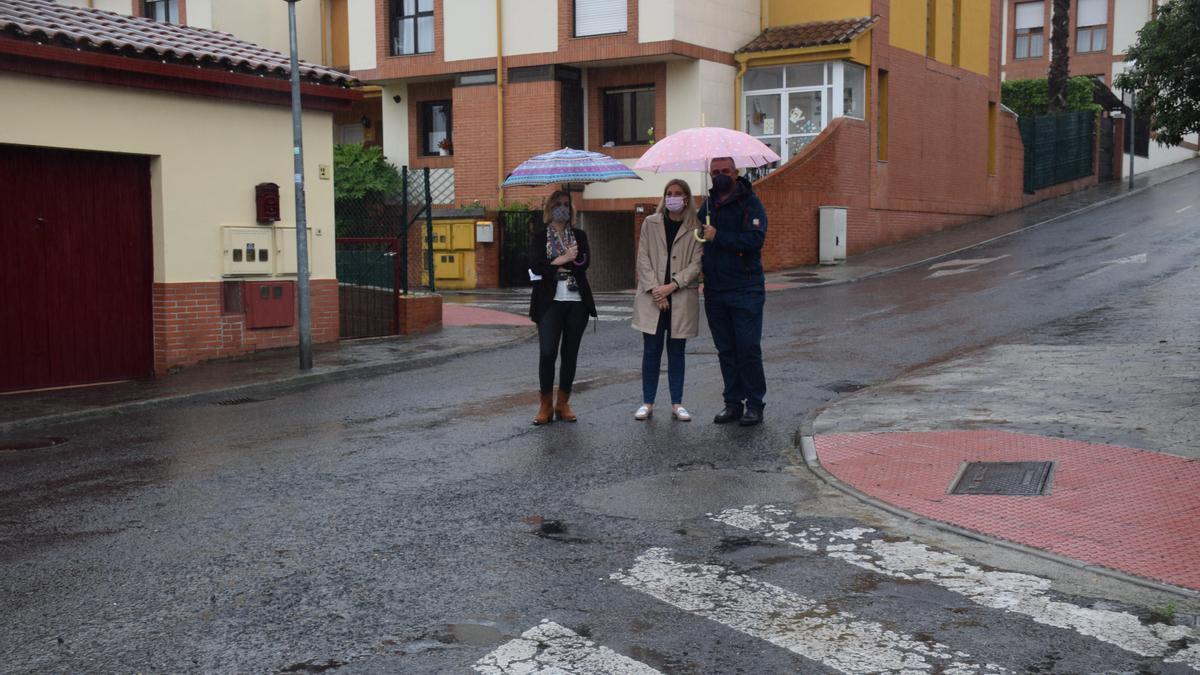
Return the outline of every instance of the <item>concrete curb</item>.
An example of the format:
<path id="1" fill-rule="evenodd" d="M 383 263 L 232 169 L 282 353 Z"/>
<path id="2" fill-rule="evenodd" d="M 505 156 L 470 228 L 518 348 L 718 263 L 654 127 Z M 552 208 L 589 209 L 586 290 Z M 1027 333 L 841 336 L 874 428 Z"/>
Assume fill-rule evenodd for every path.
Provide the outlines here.
<path id="1" fill-rule="evenodd" d="M 1155 183 L 1147 184 L 1056 216 L 977 242 L 919 260 L 869 272 L 858 276 L 846 279 L 830 280 L 812 284 L 802 284 L 788 290 L 816 288 L 853 283 L 884 275 L 890 274 L 931 263 L 1012 236 L 1125 199 L 1157 186 L 1166 184 L 1200 172 L 1199 169 Z"/>
<path id="2" fill-rule="evenodd" d="M 816 449 L 814 427 L 816 420 L 831 406 L 827 405 L 811 411 L 802 421 L 799 435 L 801 455 L 807 468 L 823 482 L 837 490 L 865 504 L 915 524 L 1032 556 L 1069 567 L 1189 600 L 1200 600 L 1200 592 L 1147 579 L 1109 568 L 1090 564 L 1071 558 L 922 516 L 866 494 L 843 482 L 824 468 L 821 464 Z"/>
<path id="3" fill-rule="evenodd" d="M 369 372 L 371 377 L 391 374 L 439 364 L 463 355 L 488 352 L 531 340 L 536 334 L 536 330 L 530 329 L 517 336 L 477 348 L 467 347 L 453 349 L 437 354 L 419 356 L 390 363 L 360 364 L 321 371 L 293 374 L 267 382 L 255 383 L 133 401 L 95 408 L 47 415 L 22 420 L 0 423 L 0 435 L 17 431 L 144 411 L 186 402 L 204 402 L 226 398 L 232 395 L 241 396 L 280 394 L 315 384 L 340 381 Z"/>

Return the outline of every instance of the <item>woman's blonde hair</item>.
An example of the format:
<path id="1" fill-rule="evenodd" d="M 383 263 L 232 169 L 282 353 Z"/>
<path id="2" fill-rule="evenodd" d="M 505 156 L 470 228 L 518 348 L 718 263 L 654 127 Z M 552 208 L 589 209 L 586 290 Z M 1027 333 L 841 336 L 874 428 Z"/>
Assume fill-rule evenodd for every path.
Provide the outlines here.
<path id="1" fill-rule="evenodd" d="M 685 194 L 685 203 L 681 220 L 685 223 L 690 220 L 692 216 L 696 215 L 696 208 L 694 204 L 692 192 L 688 183 L 682 179 L 677 178 L 669 181 L 665 186 L 656 213 L 665 217 L 667 213 L 665 205 L 666 192 L 673 186 L 678 186 Z"/>
<path id="2" fill-rule="evenodd" d="M 567 226 L 573 226 L 575 218 L 575 211 L 570 193 L 565 190 L 560 189 L 555 191 L 549 196 L 544 205 L 543 212 L 543 218 L 544 224 L 549 225 L 553 220 L 552 215 L 552 211 L 556 201 L 561 197 L 566 197 L 570 208 L 570 215 L 567 221 Z"/>

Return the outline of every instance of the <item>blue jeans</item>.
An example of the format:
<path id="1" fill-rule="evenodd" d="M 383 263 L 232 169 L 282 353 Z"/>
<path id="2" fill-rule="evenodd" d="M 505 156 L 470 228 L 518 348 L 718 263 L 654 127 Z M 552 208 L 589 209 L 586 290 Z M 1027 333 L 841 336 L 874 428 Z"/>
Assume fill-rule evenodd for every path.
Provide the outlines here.
<path id="1" fill-rule="evenodd" d="M 655 335 L 643 333 L 644 345 L 642 371 L 643 403 L 654 404 L 659 382 L 661 358 L 665 341 L 668 360 L 668 381 L 672 404 L 682 404 L 686 339 L 675 339 L 667 337 L 670 329 L 661 320 Z"/>

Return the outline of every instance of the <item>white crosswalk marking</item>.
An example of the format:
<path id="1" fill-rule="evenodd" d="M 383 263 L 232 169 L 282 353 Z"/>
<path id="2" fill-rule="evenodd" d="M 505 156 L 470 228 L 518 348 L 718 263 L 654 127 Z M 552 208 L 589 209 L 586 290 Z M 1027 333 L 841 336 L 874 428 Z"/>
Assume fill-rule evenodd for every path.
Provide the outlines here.
<path id="1" fill-rule="evenodd" d="M 1048 594 L 1049 580 L 1029 574 L 985 570 L 956 555 L 937 551 L 910 541 L 891 542 L 871 537 L 879 533 L 869 528 L 856 528 L 834 531 L 812 528 L 802 529 L 791 519 L 792 511 L 778 506 L 760 505 L 726 510 L 711 516 L 713 520 L 809 551 L 822 553 L 868 570 L 901 579 L 927 581 L 960 594 L 981 605 L 1027 616 L 1039 623 L 1072 630 L 1142 656 L 1161 657 L 1168 663 L 1181 663 L 1200 671 L 1200 637 L 1194 629 L 1160 624 L 1145 625 L 1132 613 L 1088 608 L 1052 599 Z M 1177 646 L 1184 643 L 1192 645 L 1184 650 Z"/>
<path id="2" fill-rule="evenodd" d="M 656 675 L 659 671 L 595 643 L 552 621 L 543 620 L 540 624 L 523 633 L 521 637 L 504 644 L 474 664 L 474 671 L 488 675 L 544 674 L 549 675 L 610 675 L 616 673 L 632 675 Z"/>
<path id="3" fill-rule="evenodd" d="M 616 321 L 630 321 L 633 313 L 632 296 L 615 296 L 611 297 L 596 297 L 598 320 L 603 322 Z M 471 302 L 470 306 L 506 312 L 522 316 L 528 315 L 530 302 L 528 296 L 520 296 L 510 297 L 498 296 L 475 302 Z"/>
<path id="4" fill-rule="evenodd" d="M 925 642 L 891 631 L 876 623 L 862 620 L 776 586 L 750 578 L 716 565 L 676 562 L 667 548 L 652 548 L 638 558 L 628 572 L 613 573 L 610 578 L 681 609 L 698 614 L 749 635 L 760 638 L 844 673 L 903 673 L 937 671 L 948 674 L 1001 673 L 1007 671 L 995 665 L 976 666 L 965 663 L 971 656 L 937 643 Z"/>

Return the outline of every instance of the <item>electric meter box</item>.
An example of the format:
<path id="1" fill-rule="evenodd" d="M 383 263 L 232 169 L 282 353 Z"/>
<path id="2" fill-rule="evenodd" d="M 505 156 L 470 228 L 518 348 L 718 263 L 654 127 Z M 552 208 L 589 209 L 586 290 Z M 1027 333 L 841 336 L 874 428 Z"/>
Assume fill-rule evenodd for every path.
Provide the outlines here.
<path id="1" fill-rule="evenodd" d="M 274 267 L 274 252 L 272 230 L 263 228 L 227 226 L 222 228 L 222 242 L 223 274 L 227 276 L 246 275 L 271 275 Z"/>
<path id="2" fill-rule="evenodd" d="M 274 230 L 275 274 L 282 275 L 298 275 L 298 262 L 296 244 L 296 227 L 276 227 Z M 314 245 L 312 228 L 306 228 L 309 256 L 309 270 L 312 271 L 312 252 Z"/>
<path id="3" fill-rule="evenodd" d="M 847 207 L 821 206 L 819 210 L 819 263 L 823 265 L 839 264 L 846 261 Z"/>

